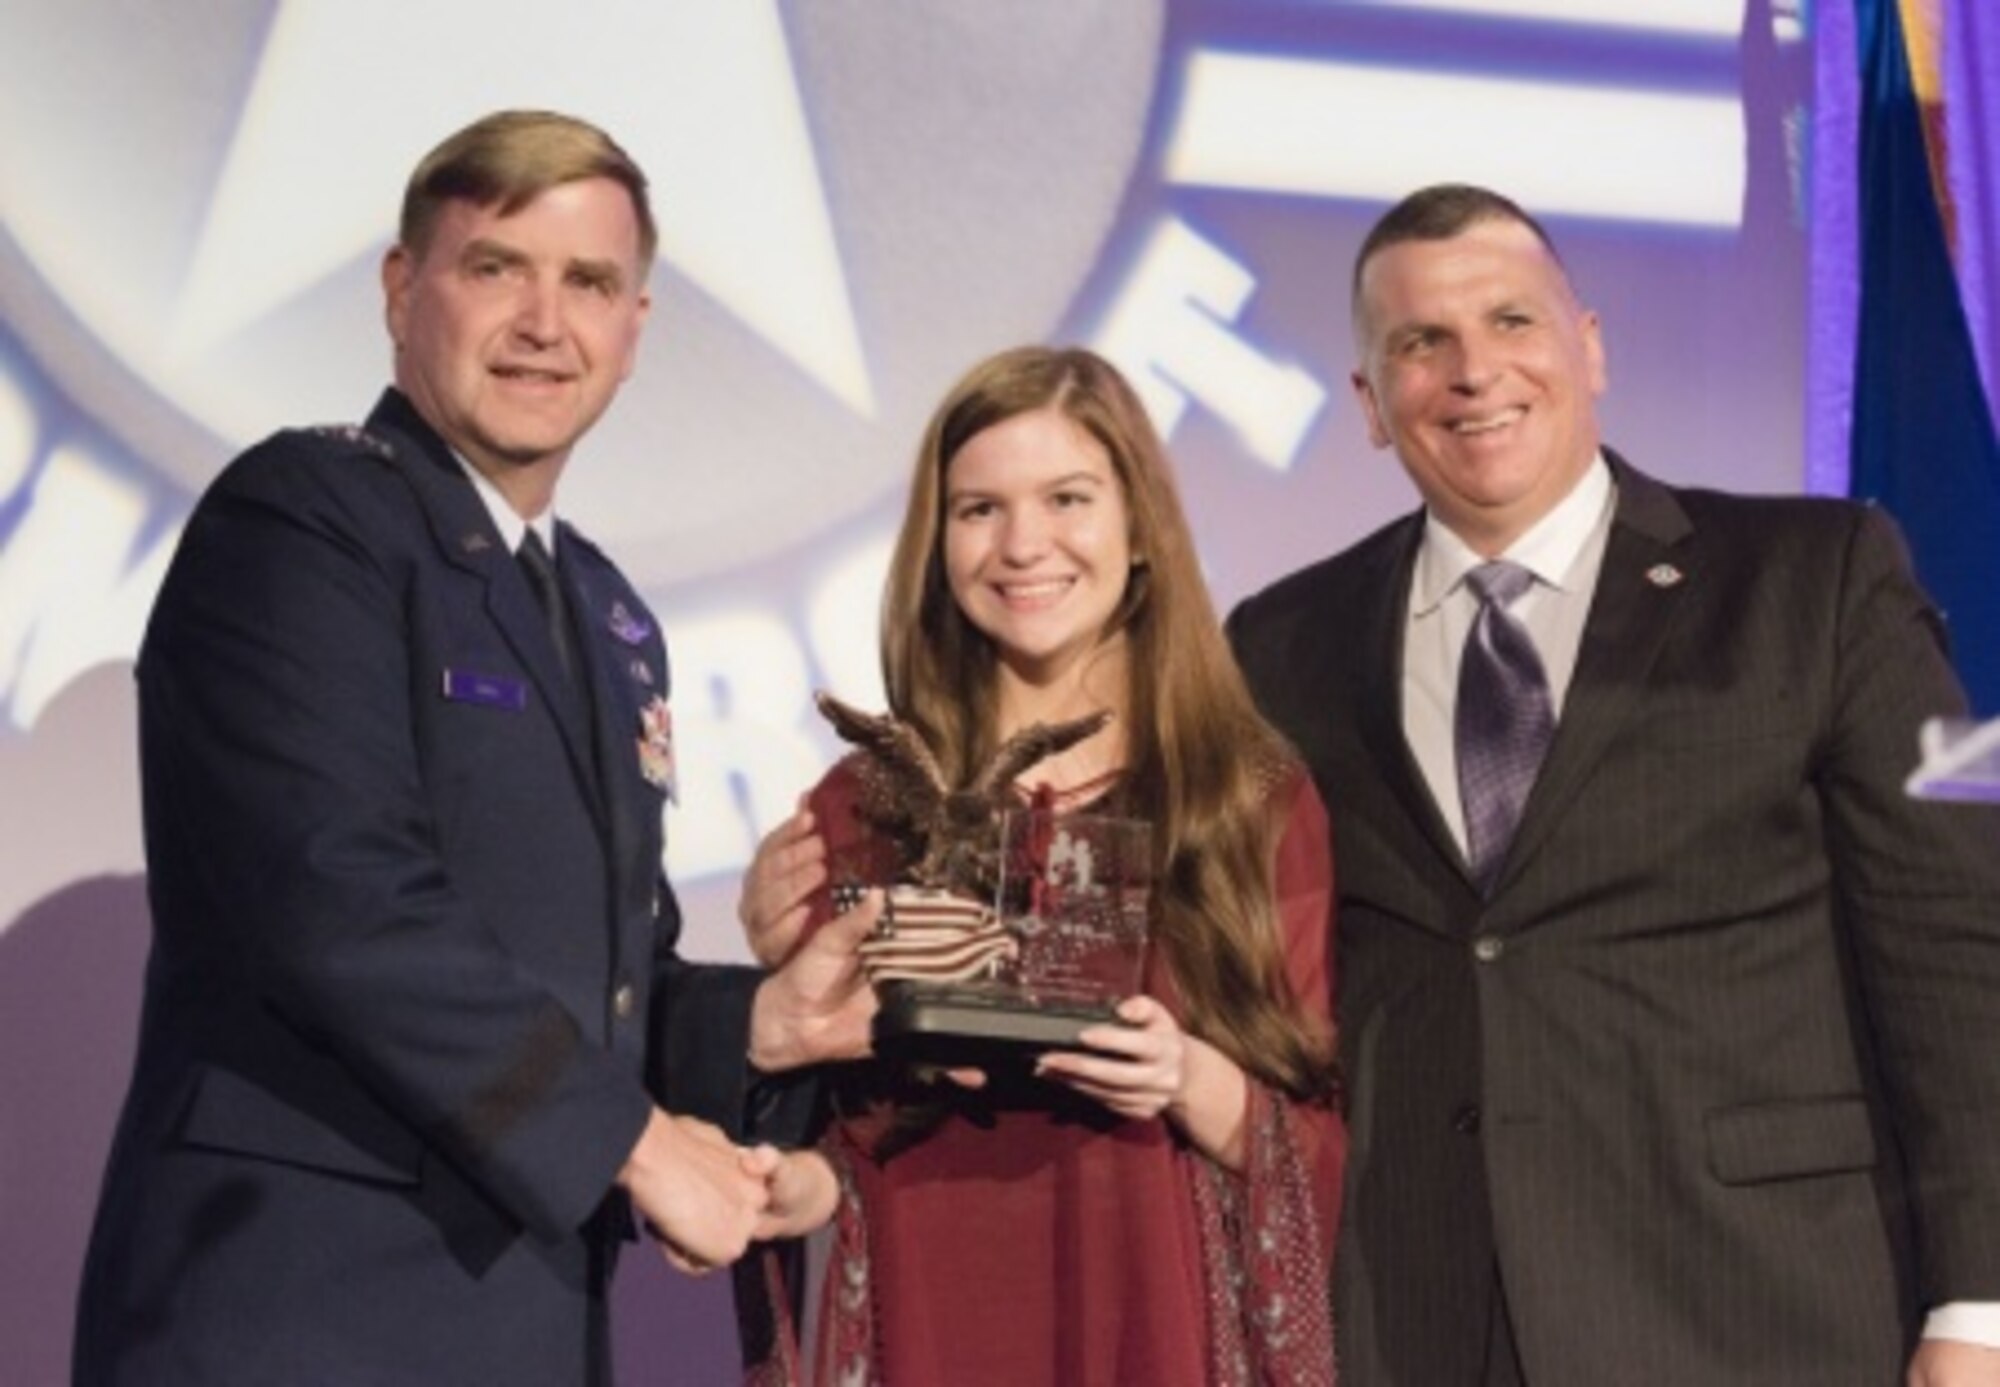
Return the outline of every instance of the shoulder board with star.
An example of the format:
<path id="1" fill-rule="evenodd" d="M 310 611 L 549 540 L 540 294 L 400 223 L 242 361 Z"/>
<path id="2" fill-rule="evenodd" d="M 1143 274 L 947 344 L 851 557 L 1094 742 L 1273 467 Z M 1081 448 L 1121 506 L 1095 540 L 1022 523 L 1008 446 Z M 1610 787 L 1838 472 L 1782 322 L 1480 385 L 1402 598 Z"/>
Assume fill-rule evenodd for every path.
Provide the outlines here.
<path id="1" fill-rule="evenodd" d="M 394 449 L 388 441 L 370 432 L 360 425 L 351 424 L 325 424 L 306 427 L 298 431 L 305 436 L 343 447 L 365 452 L 385 460 L 394 459 Z"/>

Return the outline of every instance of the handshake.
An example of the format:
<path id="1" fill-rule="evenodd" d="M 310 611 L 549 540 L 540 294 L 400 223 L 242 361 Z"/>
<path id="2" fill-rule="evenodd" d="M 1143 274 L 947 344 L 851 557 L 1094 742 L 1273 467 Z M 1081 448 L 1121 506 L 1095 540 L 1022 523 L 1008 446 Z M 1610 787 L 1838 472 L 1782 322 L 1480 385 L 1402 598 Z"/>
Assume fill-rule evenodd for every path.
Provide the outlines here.
<path id="1" fill-rule="evenodd" d="M 831 1165 L 816 1151 L 782 1152 L 770 1145 L 739 1146 L 707 1121 L 654 1109 L 618 1180 L 662 1244 L 670 1263 L 695 1275 L 737 1260 L 751 1241 L 799 1236 L 826 1223 L 836 1207 L 838 1187 Z M 880 896 L 872 893 L 857 906 L 803 940 L 789 938 L 786 953 L 758 987 L 751 1014 L 749 1060 L 766 1075 L 867 1054 L 876 1002 L 861 965 L 859 944 L 872 933 L 881 907 Z"/>
<path id="2" fill-rule="evenodd" d="M 814 1150 L 783 1152 L 769 1145 L 738 1146 L 716 1127 L 697 1118 L 672 1115 L 655 1108 L 640 1141 L 620 1173 L 619 1182 L 662 1245 L 667 1261 L 686 1273 L 701 1274 L 737 1260 L 752 1241 L 801 1236 L 830 1220 L 837 1203 L 837 1181 L 826 1158 Z"/>

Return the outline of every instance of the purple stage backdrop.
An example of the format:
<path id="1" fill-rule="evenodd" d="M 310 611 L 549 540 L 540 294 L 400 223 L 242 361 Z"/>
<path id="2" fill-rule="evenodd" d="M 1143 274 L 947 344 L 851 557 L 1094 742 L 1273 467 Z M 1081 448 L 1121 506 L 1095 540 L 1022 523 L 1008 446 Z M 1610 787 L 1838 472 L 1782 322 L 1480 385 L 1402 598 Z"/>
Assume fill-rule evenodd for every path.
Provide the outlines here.
<path id="1" fill-rule="evenodd" d="M 1105 351 L 1139 380 L 1174 453 L 1219 605 L 1361 536 L 1414 503 L 1393 458 L 1370 450 L 1349 390 L 1348 262 L 1359 235 L 1389 199 L 1441 178 L 1490 183 L 1545 214 L 1585 298 L 1602 312 L 1610 362 L 1608 437 L 1642 466 L 1675 481 L 1790 492 L 1800 485 L 1811 35 L 1802 0 L 929 0 L 741 0 L 720 4 L 208 0 L 164 6 L 71 0 L 0 10 L 0 1195 L 0 1378 L 32 1387 L 64 1381 L 71 1301 L 95 1182 L 130 1056 L 146 927 L 129 664 L 151 597 L 194 495 L 236 449 L 281 425 L 357 418 L 388 374 L 376 274 L 408 167 L 448 129 L 499 105 L 562 107 L 605 124 L 652 173 L 663 224 L 654 316 L 638 374 L 567 474 L 561 508 L 633 573 L 665 620 L 673 649 L 684 788 L 668 834 L 697 957 L 741 958 L 732 912 L 736 877 L 756 840 L 830 759 L 809 700 L 816 685 L 876 704 L 874 607 L 920 422 L 944 387 L 979 355 L 1022 340 L 1080 341 Z M 734 1359 L 722 1284 L 674 1277 L 649 1256 L 628 1259 L 618 1297 L 625 1382 L 727 1382 Z"/>

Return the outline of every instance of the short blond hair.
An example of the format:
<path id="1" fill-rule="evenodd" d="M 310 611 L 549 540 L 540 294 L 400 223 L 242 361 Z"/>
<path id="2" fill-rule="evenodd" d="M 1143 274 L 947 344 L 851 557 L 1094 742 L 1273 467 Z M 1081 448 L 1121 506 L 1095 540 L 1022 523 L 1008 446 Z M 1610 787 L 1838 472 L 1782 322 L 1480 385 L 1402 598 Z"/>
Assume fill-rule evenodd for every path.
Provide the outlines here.
<path id="1" fill-rule="evenodd" d="M 399 229 L 399 243 L 421 259 L 445 203 L 461 200 L 482 208 L 498 207 L 502 215 L 512 215 L 552 187 L 592 178 L 606 177 L 626 188 L 639 226 L 640 267 L 651 266 L 659 238 L 649 203 L 647 178 L 633 159 L 602 130 L 578 118 L 549 111 L 511 110 L 489 114 L 447 138 L 420 162 L 406 186 Z"/>

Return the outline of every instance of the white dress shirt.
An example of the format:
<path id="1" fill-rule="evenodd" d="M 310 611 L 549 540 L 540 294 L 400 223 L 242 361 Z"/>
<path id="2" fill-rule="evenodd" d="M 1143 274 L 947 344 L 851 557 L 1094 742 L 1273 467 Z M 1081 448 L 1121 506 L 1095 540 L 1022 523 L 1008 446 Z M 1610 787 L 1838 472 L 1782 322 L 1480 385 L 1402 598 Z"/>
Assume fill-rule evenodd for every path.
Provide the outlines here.
<path id="1" fill-rule="evenodd" d="M 538 533 L 552 561 L 555 555 L 555 516 L 552 506 L 530 521 L 522 518 L 493 483 L 482 473 L 454 451 L 453 458 L 470 480 L 498 530 L 509 553 L 517 555 L 530 527 Z"/>
<path id="2" fill-rule="evenodd" d="M 1463 579 L 1485 559 L 1431 514 L 1426 523 L 1412 578 L 1402 669 L 1404 733 L 1429 790 L 1462 853 L 1466 844 L 1463 811 L 1458 790 L 1454 730 L 1455 700 L 1463 646 L 1480 604 Z M 1532 571 L 1536 580 L 1507 610 L 1524 626 L 1539 656 L 1548 682 L 1553 712 L 1559 723 L 1609 534 L 1616 497 L 1608 466 L 1601 455 L 1562 501 L 1499 556 Z"/>

